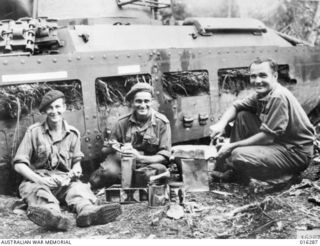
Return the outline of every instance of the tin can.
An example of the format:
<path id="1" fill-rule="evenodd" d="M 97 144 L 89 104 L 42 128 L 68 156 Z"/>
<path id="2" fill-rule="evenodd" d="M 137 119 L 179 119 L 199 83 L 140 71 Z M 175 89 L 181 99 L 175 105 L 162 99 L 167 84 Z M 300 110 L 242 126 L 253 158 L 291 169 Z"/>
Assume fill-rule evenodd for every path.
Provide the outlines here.
<path id="1" fill-rule="evenodd" d="M 185 190 L 183 182 L 170 182 L 169 184 L 170 194 L 170 201 L 176 203 L 183 204 L 185 200 Z"/>
<path id="2" fill-rule="evenodd" d="M 164 185 L 160 185 L 150 184 L 148 187 L 148 206 L 151 207 L 155 207 L 164 206 L 166 203 L 166 195 L 165 197 L 166 190 L 166 186 Z"/>

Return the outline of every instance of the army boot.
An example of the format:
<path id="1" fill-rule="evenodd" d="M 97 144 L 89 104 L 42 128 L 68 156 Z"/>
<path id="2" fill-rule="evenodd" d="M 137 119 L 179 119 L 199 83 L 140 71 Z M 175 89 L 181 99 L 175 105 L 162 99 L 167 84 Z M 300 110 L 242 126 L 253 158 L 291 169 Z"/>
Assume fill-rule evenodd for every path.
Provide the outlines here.
<path id="1" fill-rule="evenodd" d="M 121 213 L 121 209 L 120 204 L 114 203 L 112 204 L 106 204 L 98 206 L 96 205 L 91 205 L 84 207 L 78 215 L 76 220 L 77 226 L 82 227 L 87 227 L 91 225 L 99 225 L 108 223 L 114 221 Z"/>
<path id="2" fill-rule="evenodd" d="M 31 221 L 40 226 L 44 227 L 48 229 L 53 230 L 67 231 L 71 226 L 71 221 L 59 211 L 52 209 L 44 207 L 33 206 L 29 206 L 27 212 L 27 216 Z"/>

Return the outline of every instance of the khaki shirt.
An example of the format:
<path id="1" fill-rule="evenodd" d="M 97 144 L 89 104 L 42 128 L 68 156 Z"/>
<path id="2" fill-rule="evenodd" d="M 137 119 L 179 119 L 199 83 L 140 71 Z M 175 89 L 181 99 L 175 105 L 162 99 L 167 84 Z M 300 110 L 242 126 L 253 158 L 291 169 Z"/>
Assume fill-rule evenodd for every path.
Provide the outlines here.
<path id="1" fill-rule="evenodd" d="M 171 146 L 171 131 L 169 122 L 167 118 L 163 115 L 153 110 L 152 109 L 150 118 L 143 126 L 139 127 L 139 125 L 133 114 L 127 115 L 119 119 L 119 120 L 115 125 L 112 130 L 110 138 L 112 140 L 116 140 L 120 143 L 131 143 L 133 147 L 139 151 L 141 151 L 146 155 L 160 155 L 164 156 L 169 161 Z"/>
<path id="2" fill-rule="evenodd" d="M 64 135 L 61 140 L 54 142 L 50 136 L 49 129 L 47 122 L 33 124 L 28 128 L 13 160 L 13 164 L 24 163 L 34 170 L 41 169 L 53 170 L 54 169 L 64 171 L 70 170 L 75 163 L 79 161 L 84 156 L 80 149 L 81 145 L 80 140 L 80 134 L 77 129 L 67 124 L 67 122 L 63 120 Z"/>
<path id="3" fill-rule="evenodd" d="M 297 100 L 289 90 L 278 83 L 275 88 L 267 95 L 265 97 L 259 98 L 256 93 L 242 100 L 238 101 L 233 104 L 237 111 L 246 110 L 253 112 L 260 118 L 261 122 L 260 130 L 275 136 L 275 142 L 282 144 L 289 148 L 296 147 L 302 151 L 306 152 L 310 152 L 310 147 L 312 148 L 314 137 L 314 129 L 305 112 Z"/>

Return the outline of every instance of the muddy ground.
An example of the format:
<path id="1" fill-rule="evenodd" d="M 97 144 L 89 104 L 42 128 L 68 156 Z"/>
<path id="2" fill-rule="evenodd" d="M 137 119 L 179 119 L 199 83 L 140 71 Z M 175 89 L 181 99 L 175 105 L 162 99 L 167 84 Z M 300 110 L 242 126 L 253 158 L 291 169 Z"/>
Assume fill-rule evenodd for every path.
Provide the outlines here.
<path id="1" fill-rule="evenodd" d="M 168 218 L 166 214 L 169 205 L 161 208 L 149 208 L 147 202 L 126 205 L 122 205 L 122 215 L 115 221 L 105 225 L 82 228 L 75 227 L 75 219 L 72 229 L 67 232 L 53 232 L 39 227 L 28 220 L 24 210 L 12 210 L 13 205 L 20 199 L 16 197 L 0 195 L 0 238 L 29 239 L 56 238 L 68 238 L 72 239 L 87 238 L 111 239 L 142 238 L 176 238 L 180 239 L 199 238 L 260 238 L 269 239 L 282 238 L 289 239 L 296 238 L 297 230 L 311 229 L 320 226 L 320 199 L 319 162 L 314 162 L 304 173 L 302 183 L 289 187 L 283 188 L 279 191 L 262 191 L 255 193 L 252 187 L 244 186 L 232 183 L 210 183 L 210 191 L 202 193 L 186 193 L 185 216 L 177 220 Z M 252 203 L 252 207 L 242 210 L 238 208 Z M 64 211 L 70 218 L 76 218 L 74 214 Z M 102 202 L 104 197 L 99 197 Z"/>

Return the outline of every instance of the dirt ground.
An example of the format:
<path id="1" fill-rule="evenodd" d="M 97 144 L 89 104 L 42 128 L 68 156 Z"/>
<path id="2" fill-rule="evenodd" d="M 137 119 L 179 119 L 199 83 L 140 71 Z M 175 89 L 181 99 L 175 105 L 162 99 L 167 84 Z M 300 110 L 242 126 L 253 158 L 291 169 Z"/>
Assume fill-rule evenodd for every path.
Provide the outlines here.
<path id="1" fill-rule="evenodd" d="M 171 219 L 166 215 L 169 205 L 157 208 L 149 208 L 147 202 L 126 205 L 122 205 L 122 214 L 115 221 L 105 225 L 79 228 L 75 224 L 75 214 L 64 211 L 74 222 L 72 229 L 66 232 L 49 231 L 38 226 L 29 221 L 24 210 L 12 210 L 19 198 L 0 195 L 0 238 L 31 239 L 59 238 L 63 239 L 88 238 L 110 239 L 145 238 L 151 239 L 160 238 L 176 239 L 205 238 L 209 239 L 218 238 L 258 238 L 269 239 L 282 238 L 289 239 L 296 238 L 297 230 L 304 230 L 320 227 L 320 189 L 319 172 L 320 166 L 319 162 L 314 162 L 303 174 L 303 179 L 300 184 L 284 188 L 276 192 L 270 192 L 261 191 L 256 194 L 251 186 L 242 186 L 232 183 L 210 183 L 210 192 L 196 193 L 187 193 L 183 217 L 177 220 Z M 99 198 L 103 202 L 105 198 L 103 196 Z M 242 207 L 249 204 L 253 206 Z"/>

